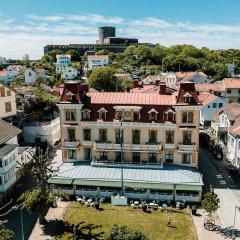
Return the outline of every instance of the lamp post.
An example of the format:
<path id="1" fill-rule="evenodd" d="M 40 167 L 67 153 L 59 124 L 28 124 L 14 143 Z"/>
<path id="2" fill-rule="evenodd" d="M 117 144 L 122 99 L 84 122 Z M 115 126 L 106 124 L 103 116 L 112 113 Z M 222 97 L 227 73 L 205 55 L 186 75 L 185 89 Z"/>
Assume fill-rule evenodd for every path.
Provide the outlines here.
<path id="1" fill-rule="evenodd" d="M 121 192 L 123 197 L 124 193 L 124 189 L 123 176 L 123 156 L 122 147 L 123 143 L 123 139 L 122 135 L 123 137 L 122 126 L 122 117 L 120 120 L 120 152 L 121 156 L 120 154 L 121 158 Z"/>
<path id="2" fill-rule="evenodd" d="M 20 210 L 20 214 L 21 224 L 21 239 L 24 240 L 24 229 L 23 222 L 22 209 L 20 205 L 16 205 L 12 207 L 12 210 L 17 210 L 15 211 Z"/>
<path id="3" fill-rule="evenodd" d="M 233 230 L 232 233 L 232 240 L 236 239 L 235 238 L 234 234 L 235 230 L 236 216 L 237 210 L 240 211 L 240 206 L 239 208 L 236 204 L 234 214 L 234 216 Z"/>

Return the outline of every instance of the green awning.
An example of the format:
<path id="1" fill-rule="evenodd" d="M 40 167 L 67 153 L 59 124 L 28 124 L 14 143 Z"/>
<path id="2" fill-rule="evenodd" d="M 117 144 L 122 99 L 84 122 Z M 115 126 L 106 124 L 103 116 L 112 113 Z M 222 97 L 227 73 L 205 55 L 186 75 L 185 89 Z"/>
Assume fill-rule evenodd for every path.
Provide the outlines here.
<path id="1" fill-rule="evenodd" d="M 73 181 L 73 179 L 58 178 L 50 178 L 48 181 L 49 184 L 60 184 L 71 185 Z"/>
<path id="2" fill-rule="evenodd" d="M 202 191 L 202 186 L 200 185 L 190 185 L 184 184 L 186 185 L 180 184 L 182 185 L 176 185 L 176 190 L 180 190 L 193 191 L 198 191 L 198 192 Z"/>
<path id="3" fill-rule="evenodd" d="M 174 188 L 172 184 L 156 183 L 152 183 L 134 182 L 128 182 L 124 181 L 124 187 L 127 187 L 137 189 L 150 189 L 169 190 L 173 190 Z M 121 182 L 119 181 L 108 181 L 94 180 L 90 180 L 76 179 L 78 180 L 74 180 L 73 183 L 75 185 L 89 186 L 110 187 L 121 187 Z"/>

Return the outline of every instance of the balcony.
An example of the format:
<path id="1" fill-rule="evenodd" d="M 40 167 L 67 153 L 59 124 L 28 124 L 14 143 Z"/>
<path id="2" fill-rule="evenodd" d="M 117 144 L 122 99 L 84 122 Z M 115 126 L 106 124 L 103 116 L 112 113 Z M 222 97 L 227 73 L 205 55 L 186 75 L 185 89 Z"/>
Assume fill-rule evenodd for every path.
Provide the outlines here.
<path id="1" fill-rule="evenodd" d="M 196 148 L 196 144 L 194 143 L 187 144 L 179 143 L 178 146 L 178 150 L 181 151 L 193 151 L 198 150 Z"/>
<path id="2" fill-rule="evenodd" d="M 92 141 L 89 141 L 83 140 L 82 145 L 85 147 L 92 147 Z"/>
<path id="3" fill-rule="evenodd" d="M 78 148 L 80 144 L 80 141 L 78 140 L 72 141 L 68 139 L 65 139 L 63 143 L 62 147 L 71 148 Z"/>
<path id="4" fill-rule="evenodd" d="M 165 145 L 165 149 L 175 149 L 175 144 L 166 143 Z"/>
<path id="5" fill-rule="evenodd" d="M 138 144 L 124 144 L 126 143 L 122 144 L 122 150 L 137 151 L 161 151 L 162 149 L 162 145 L 158 143 L 154 143 Z M 102 143 L 94 142 L 94 148 L 97 149 L 110 150 L 114 150 L 118 151 L 121 150 L 121 146 L 120 144 L 112 143 Z"/>

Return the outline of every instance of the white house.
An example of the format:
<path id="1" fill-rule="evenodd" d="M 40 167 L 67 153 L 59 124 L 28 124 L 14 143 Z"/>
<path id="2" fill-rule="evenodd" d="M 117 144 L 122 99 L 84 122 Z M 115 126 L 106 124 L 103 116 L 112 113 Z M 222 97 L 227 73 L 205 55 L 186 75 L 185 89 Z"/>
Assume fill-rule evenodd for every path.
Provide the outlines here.
<path id="1" fill-rule="evenodd" d="M 200 71 L 195 71 L 197 72 L 176 72 L 176 76 L 179 84 L 180 83 L 186 81 L 188 81 L 196 83 L 207 83 L 211 81 L 209 80 L 207 75 L 204 73 Z"/>
<path id="2" fill-rule="evenodd" d="M 108 55 L 88 55 L 88 66 L 91 71 L 92 69 L 106 66 L 109 64 L 109 60 Z"/>
<path id="3" fill-rule="evenodd" d="M 59 55 L 56 55 L 56 58 L 57 60 L 55 64 L 56 66 L 56 72 L 57 74 L 61 74 L 64 68 L 68 67 L 71 63 L 71 55 L 69 54 L 63 54 Z"/>
<path id="4" fill-rule="evenodd" d="M 0 66 L 7 63 L 7 59 L 4 57 L 0 57 Z"/>
<path id="5" fill-rule="evenodd" d="M 161 79 L 162 77 L 161 81 L 163 80 L 166 84 L 171 86 L 172 87 L 176 87 L 177 79 L 176 74 L 171 72 L 167 72 L 165 73 L 160 73 Z"/>
<path id="6" fill-rule="evenodd" d="M 16 182 L 16 166 L 18 150 L 18 141 L 17 137 L 21 132 L 22 131 L 11 124 L 10 124 L 0 119 L 0 202 L 2 202 L 11 192 Z"/>
<path id="7" fill-rule="evenodd" d="M 203 105 L 200 112 L 200 124 L 204 126 L 207 126 L 211 125 L 211 121 L 214 115 L 219 109 L 220 108 L 225 107 L 229 102 L 228 98 L 217 96 L 209 92 L 202 92 L 198 97 L 202 104 Z"/>
<path id="8" fill-rule="evenodd" d="M 45 74 L 45 70 L 43 69 L 37 69 L 34 71 L 33 69 L 29 68 L 25 71 L 24 75 L 25 77 L 25 84 L 34 84 L 36 81 L 37 77 L 42 77 L 44 80 L 46 76 Z"/>
<path id="9" fill-rule="evenodd" d="M 62 69 L 61 78 L 65 81 L 72 80 L 76 78 L 78 74 L 78 70 L 70 66 L 68 66 Z"/>
<path id="10" fill-rule="evenodd" d="M 25 143 L 29 144 L 33 144 L 41 142 L 45 142 L 45 141 L 50 144 L 54 144 L 59 140 L 61 136 L 60 129 L 60 119 L 58 116 L 57 118 L 49 122 L 38 122 L 24 123 L 23 130 L 23 136 Z"/>

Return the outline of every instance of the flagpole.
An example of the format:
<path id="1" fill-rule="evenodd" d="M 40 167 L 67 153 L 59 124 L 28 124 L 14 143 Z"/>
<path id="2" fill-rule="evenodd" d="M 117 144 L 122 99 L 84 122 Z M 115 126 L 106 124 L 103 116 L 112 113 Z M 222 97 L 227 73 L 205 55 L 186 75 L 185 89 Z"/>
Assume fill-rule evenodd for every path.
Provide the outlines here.
<path id="1" fill-rule="evenodd" d="M 123 136 L 122 121 L 122 117 L 120 120 L 120 145 L 121 161 L 121 192 L 123 197 L 124 193 L 124 189 L 123 176 L 123 153 L 122 149 L 123 143 Z"/>

